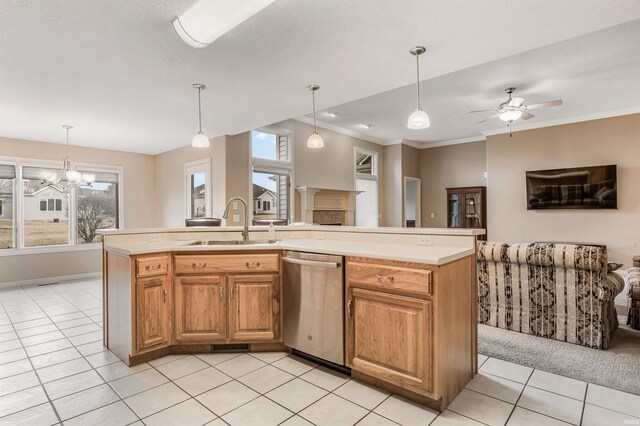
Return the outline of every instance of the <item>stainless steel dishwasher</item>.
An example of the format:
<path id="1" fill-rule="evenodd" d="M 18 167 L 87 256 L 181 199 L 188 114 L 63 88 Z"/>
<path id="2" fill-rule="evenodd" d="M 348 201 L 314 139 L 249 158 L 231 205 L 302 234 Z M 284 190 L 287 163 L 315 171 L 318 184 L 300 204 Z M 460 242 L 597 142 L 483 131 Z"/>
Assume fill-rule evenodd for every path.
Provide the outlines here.
<path id="1" fill-rule="evenodd" d="M 285 251 L 283 256 L 284 268 L 284 344 L 312 356 L 340 365 L 344 365 L 344 313 L 343 258 L 338 256 L 290 251 Z"/>

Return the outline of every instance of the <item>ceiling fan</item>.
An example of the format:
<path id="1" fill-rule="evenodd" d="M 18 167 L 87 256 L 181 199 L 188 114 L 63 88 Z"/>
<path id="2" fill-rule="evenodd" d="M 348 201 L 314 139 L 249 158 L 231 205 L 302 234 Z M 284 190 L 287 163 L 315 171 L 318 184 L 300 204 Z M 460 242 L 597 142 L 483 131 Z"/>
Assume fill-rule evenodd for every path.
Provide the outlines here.
<path id="1" fill-rule="evenodd" d="M 517 89 L 514 87 L 505 88 L 505 91 L 508 95 L 508 99 L 499 105 L 497 109 L 469 111 L 471 113 L 494 112 L 494 115 L 478 122 L 478 125 L 496 117 L 498 117 L 503 121 L 510 123 L 518 119 L 527 120 L 535 116 L 527 111 L 529 110 L 562 105 L 563 101 L 559 100 L 550 101 L 526 105 L 524 103 L 525 97 L 512 97 L 512 93 Z"/>

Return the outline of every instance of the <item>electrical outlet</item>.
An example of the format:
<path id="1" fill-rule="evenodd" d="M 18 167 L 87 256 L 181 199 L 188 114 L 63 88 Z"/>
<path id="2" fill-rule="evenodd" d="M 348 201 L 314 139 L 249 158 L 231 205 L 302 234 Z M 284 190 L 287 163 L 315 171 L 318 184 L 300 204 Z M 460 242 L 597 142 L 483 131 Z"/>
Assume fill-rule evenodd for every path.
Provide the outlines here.
<path id="1" fill-rule="evenodd" d="M 232 206 L 233 210 L 237 210 L 238 206 L 237 200 L 236 202 L 235 200 L 232 204 Z"/>
<path id="2" fill-rule="evenodd" d="M 179 242 L 180 241 L 189 241 L 190 239 L 190 235 L 187 233 L 179 233 L 177 238 Z"/>
<path id="3" fill-rule="evenodd" d="M 485 179 L 488 178 L 488 174 L 487 171 L 484 171 L 483 174 L 483 176 Z"/>
<path id="4" fill-rule="evenodd" d="M 431 213 L 430 214 L 430 218 L 435 218 L 435 214 L 433 212 Z"/>
<path id="5" fill-rule="evenodd" d="M 148 237 L 148 241 L 151 242 L 159 242 L 160 240 L 160 235 L 158 234 L 149 234 Z"/>
<path id="6" fill-rule="evenodd" d="M 314 234 L 314 238 L 316 239 L 323 240 L 325 237 L 323 232 L 315 232 Z"/>
<path id="7" fill-rule="evenodd" d="M 294 239 L 300 239 L 301 237 L 301 233 L 299 232 L 292 232 L 291 234 L 291 238 Z"/>
<path id="8" fill-rule="evenodd" d="M 236 214 L 234 214 L 233 217 L 233 222 L 240 222 L 240 215 Z"/>
<path id="9" fill-rule="evenodd" d="M 418 245 L 421 246 L 430 246 L 432 245 L 432 241 L 430 236 L 420 236 L 418 239 Z"/>

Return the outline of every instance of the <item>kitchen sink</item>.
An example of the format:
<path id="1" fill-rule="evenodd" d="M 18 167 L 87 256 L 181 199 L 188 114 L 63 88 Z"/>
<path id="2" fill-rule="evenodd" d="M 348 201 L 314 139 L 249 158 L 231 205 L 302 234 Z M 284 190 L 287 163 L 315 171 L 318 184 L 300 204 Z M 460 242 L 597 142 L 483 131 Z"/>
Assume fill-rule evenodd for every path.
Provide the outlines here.
<path id="1" fill-rule="evenodd" d="M 204 241 L 195 241 L 186 245 L 193 246 L 210 246 L 233 245 L 246 245 L 269 244 L 274 244 L 277 242 L 274 240 L 214 240 L 210 240 Z"/>

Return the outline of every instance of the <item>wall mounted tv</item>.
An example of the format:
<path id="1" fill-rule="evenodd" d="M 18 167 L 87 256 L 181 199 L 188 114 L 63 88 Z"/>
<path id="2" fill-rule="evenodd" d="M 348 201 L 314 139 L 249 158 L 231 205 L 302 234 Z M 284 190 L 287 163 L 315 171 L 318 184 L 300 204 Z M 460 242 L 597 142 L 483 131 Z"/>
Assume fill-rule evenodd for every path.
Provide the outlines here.
<path id="1" fill-rule="evenodd" d="M 547 170 L 526 171 L 527 201 L 527 210 L 548 209 L 617 209 L 617 165 L 612 165 L 597 166 Z"/>

